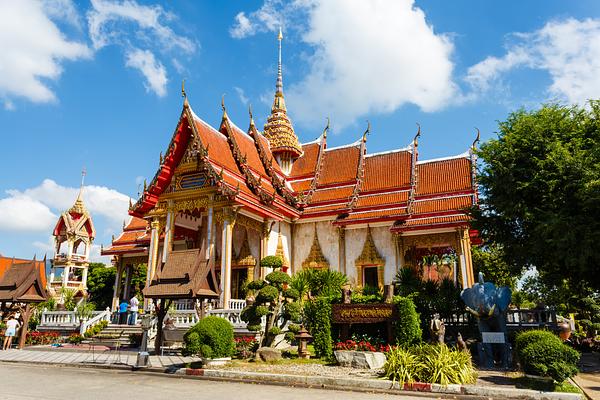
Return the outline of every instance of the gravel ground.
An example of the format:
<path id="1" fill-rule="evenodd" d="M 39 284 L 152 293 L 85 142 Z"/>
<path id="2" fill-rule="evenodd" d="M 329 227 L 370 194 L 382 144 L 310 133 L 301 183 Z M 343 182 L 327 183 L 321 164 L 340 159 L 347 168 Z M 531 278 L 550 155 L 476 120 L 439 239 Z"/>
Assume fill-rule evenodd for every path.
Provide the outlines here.
<path id="1" fill-rule="evenodd" d="M 212 367 L 212 369 L 220 369 L 281 374 L 305 375 L 316 376 L 339 377 L 374 378 L 382 377 L 383 369 L 371 370 L 350 368 L 333 365 L 326 365 L 314 362 L 300 363 L 293 363 L 285 360 L 276 363 L 250 362 L 234 360 L 231 364 L 219 367 Z"/>

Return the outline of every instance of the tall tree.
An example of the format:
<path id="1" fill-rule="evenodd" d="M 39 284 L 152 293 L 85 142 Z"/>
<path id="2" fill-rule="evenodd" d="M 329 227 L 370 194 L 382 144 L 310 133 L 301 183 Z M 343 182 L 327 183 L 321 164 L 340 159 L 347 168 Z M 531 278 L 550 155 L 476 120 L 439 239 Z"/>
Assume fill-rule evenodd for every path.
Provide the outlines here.
<path id="1" fill-rule="evenodd" d="M 479 176 L 481 195 L 480 209 L 474 211 L 476 219 L 475 224 L 485 239 L 502 247 L 508 263 L 536 267 L 544 281 L 558 283 L 567 278 L 573 287 L 586 283 L 595 288 L 600 288 L 600 276 L 597 272 L 600 256 L 597 246 L 600 240 L 600 101 L 591 101 L 588 108 L 547 105 L 535 111 L 520 110 L 509 115 L 507 120 L 499 123 L 499 137 L 484 144 L 478 154 L 484 160 Z"/>

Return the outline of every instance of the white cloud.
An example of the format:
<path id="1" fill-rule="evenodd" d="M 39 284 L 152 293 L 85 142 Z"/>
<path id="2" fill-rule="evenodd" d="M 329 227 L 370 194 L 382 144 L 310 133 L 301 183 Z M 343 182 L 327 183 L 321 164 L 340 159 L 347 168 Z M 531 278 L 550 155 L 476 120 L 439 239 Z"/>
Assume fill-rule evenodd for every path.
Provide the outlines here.
<path id="1" fill-rule="evenodd" d="M 156 60 L 153 53 L 148 50 L 134 49 L 126 54 L 126 66 L 138 69 L 144 76 L 146 78 L 146 82 L 145 86 L 148 91 L 152 91 L 160 97 L 165 97 L 167 90 L 166 86 L 168 80 L 166 70 L 164 66 L 160 62 Z"/>
<path id="2" fill-rule="evenodd" d="M 548 95 L 570 103 L 585 104 L 588 99 L 598 98 L 600 91 L 600 19 L 588 19 L 581 21 L 573 18 L 561 21 L 551 21 L 539 30 L 529 33 L 514 34 L 515 42 L 508 47 L 506 54 L 501 57 L 488 57 L 468 70 L 466 80 L 476 92 L 484 93 L 499 85 L 506 74 L 517 68 L 527 68 L 546 71 L 553 82 L 548 89 Z"/>
<path id="3" fill-rule="evenodd" d="M 32 232 L 51 231 L 58 218 L 47 206 L 35 199 L 23 194 L 17 193 L 9 197 L 0 199 L 0 231 L 11 231 Z"/>
<path id="4" fill-rule="evenodd" d="M 255 35 L 260 32 L 273 31 L 281 26 L 284 18 L 283 14 L 289 14 L 291 7 L 295 8 L 301 2 L 292 3 L 284 5 L 281 0 L 266 0 L 261 7 L 261 8 L 247 15 L 243 12 L 238 13 L 235 17 L 235 23 L 230 29 L 230 35 L 235 38 L 239 39 Z"/>
<path id="5" fill-rule="evenodd" d="M 246 105 L 247 106 L 249 102 L 249 100 L 245 93 L 243 89 L 239 87 L 234 87 L 234 89 L 236 92 L 242 104 Z"/>
<path id="6" fill-rule="evenodd" d="M 436 33 L 431 25 L 427 23 L 424 12 L 414 5 L 414 0 L 379 0 L 370 2 L 358 0 L 299 0 L 280 11 L 272 12 L 274 2 L 266 1 L 261 9 L 248 15 L 252 29 L 243 27 L 237 20 L 230 34 L 244 37 L 262 30 L 274 30 L 278 28 L 277 21 L 284 19 L 287 27 L 301 30 L 303 41 L 313 47 L 314 53 L 308 58 L 309 72 L 302 80 L 290 86 L 287 92 L 288 104 L 296 119 L 305 125 L 322 121 L 325 116 L 330 115 L 338 128 L 348 125 L 368 113 L 381 112 L 392 112 L 407 103 L 415 104 L 425 111 L 433 111 L 443 108 L 460 97 L 452 76 L 454 64 L 451 60 L 453 45 L 448 36 Z M 306 13 L 307 25 L 298 24 L 297 15 L 302 12 Z"/>
<path id="7" fill-rule="evenodd" d="M 59 214 L 72 206 L 79 192 L 79 188 L 62 186 L 50 179 L 45 179 L 40 185 L 23 191 L 13 190 L 8 190 L 9 197 L 0 201 L 8 201 L 25 199 L 29 201 L 28 205 L 39 207 L 45 207 L 56 211 L 56 215 L 51 213 L 53 218 L 52 225 L 56 222 Z M 99 215 L 107 218 L 118 227 L 127 216 L 129 197 L 113 189 L 102 186 L 89 185 L 84 187 L 83 198 L 85 204 L 92 216 Z M 11 221 L 10 214 L 5 217 Z"/>
<path id="8" fill-rule="evenodd" d="M 184 36 L 177 34 L 162 21 L 171 21 L 175 17 L 160 6 L 143 6 L 132 0 L 119 1 L 107 0 L 91 0 L 92 8 L 87 15 L 90 37 L 96 50 L 110 44 L 124 44 L 128 41 L 129 31 L 126 24 L 134 24 L 137 30 L 138 37 L 150 45 L 158 41 L 162 48 L 167 50 L 174 49 L 180 50 L 186 53 L 194 53 L 196 46 L 194 42 Z"/>
<path id="9" fill-rule="evenodd" d="M 7 110 L 13 109 L 11 98 L 22 97 L 34 102 L 42 103 L 55 101 L 56 97 L 53 91 L 49 86 L 50 81 L 55 81 L 59 79 L 63 71 L 62 65 L 64 61 L 84 59 L 91 57 L 91 51 L 84 43 L 68 40 L 50 18 L 62 18 L 74 8 L 70 1 L 61 1 L 63 8 L 61 13 L 57 12 L 57 7 L 49 7 L 53 3 L 28 0 L 13 1 L 9 0 L 0 0 L 0 43 L 2 43 L 0 55 L 0 96 Z"/>

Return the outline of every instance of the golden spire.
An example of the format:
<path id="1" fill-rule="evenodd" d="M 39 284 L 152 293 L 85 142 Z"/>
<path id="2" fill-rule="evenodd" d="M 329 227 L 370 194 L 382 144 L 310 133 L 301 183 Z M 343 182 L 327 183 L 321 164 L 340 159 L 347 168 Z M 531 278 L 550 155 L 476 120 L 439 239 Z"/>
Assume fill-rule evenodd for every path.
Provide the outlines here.
<path id="1" fill-rule="evenodd" d="M 80 190 L 74 204 L 69 210 L 69 212 L 74 212 L 80 214 L 84 214 L 86 210 L 83 200 L 83 195 L 84 181 L 86 174 L 86 172 L 85 167 L 82 171 L 82 176 Z"/>
<path id="2" fill-rule="evenodd" d="M 290 154 L 291 158 L 296 159 L 302 154 L 302 149 L 287 113 L 283 92 L 282 71 L 282 43 L 283 35 L 280 27 L 278 38 L 278 69 L 276 85 L 276 90 L 271 112 L 264 127 L 264 136 L 269 140 L 270 148 L 274 155 L 286 153 Z"/>

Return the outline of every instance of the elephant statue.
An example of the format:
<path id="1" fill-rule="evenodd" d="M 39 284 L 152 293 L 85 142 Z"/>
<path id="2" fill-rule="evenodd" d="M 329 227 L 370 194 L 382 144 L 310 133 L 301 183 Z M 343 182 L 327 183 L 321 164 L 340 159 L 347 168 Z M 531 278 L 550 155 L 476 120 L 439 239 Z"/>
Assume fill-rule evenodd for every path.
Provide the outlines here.
<path id="1" fill-rule="evenodd" d="M 493 369 L 494 361 L 492 343 L 485 340 L 483 333 L 504 333 L 504 340 L 495 342 L 502 345 L 502 364 L 503 368 L 508 368 L 510 352 L 506 336 L 506 312 L 511 301 L 511 297 L 512 293 L 510 287 L 498 287 L 494 284 L 490 282 L 484 282 L 484 276 L 480 271 L 479 276 L 479 281 L 473 287 L 465 289 L 461 292 L 461 297 L 467 306 L 467 310 L 477 317 L 479 330 L 482 334 L 483 341 L 480 353 L 480 360 L 483 366 Z"/>

